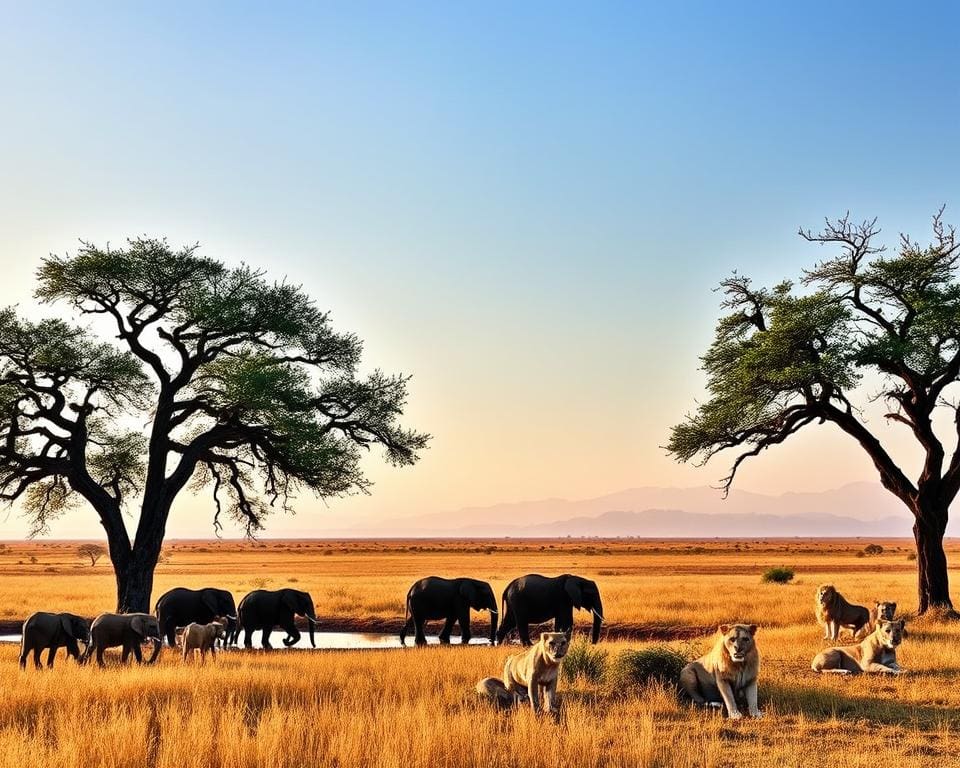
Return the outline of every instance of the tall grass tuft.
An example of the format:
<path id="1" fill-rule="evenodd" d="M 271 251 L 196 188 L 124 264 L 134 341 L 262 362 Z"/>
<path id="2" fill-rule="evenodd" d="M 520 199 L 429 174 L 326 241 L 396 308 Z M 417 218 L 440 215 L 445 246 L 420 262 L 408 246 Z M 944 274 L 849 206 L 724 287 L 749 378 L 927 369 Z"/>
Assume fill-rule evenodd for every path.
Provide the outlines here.
<path id="1" fill-rule="evenodd" d="M 562 672 L 565 680 L 572 683 L 579 678 L 591 683 L 597 683 L 603 678 L 607 664 L 607 652 L 584 641 L 578 641 L 571 645 L 563 661 Z"/>
<path id="2" fill-rule="evenodd" d="M 686 657 L 675 649 L 665 645 L 655 645 L 638 650 L 625 650 L 616 655 L 607 667 L 607 672 L 604 677 L 606 683 L 615 690 L 626 692 L 653 684 L 659 684 L 670 689 L 675 689 L 679 680 L 680 673 L 687 662 Z"/>
<path id="3" fill-rule="evenodd" d="M 769 569 L 763 574 L 762 579 L 763 583 L 770 583 L 785 584 L 790 582 L 794 577 L 794 573 L 793 569 L 783 566 L 778 567 L 773 567 Z"/>

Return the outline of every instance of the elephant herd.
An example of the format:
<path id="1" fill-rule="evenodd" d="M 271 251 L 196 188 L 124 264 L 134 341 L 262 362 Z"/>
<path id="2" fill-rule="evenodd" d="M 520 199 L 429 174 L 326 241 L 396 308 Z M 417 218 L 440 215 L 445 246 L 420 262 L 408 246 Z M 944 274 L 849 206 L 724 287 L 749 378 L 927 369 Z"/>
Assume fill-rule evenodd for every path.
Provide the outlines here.
<path id="1" fill-rule="evenodd" d="M 147 663 L 155 662 L 164 638 L 171 647 L 176 646 L 176 630 L 192 623 L 207 623 L 217 619 L 223 620 L 227 627 L 226 643 L 236 644 L 243 629 L 245 647 L 252 648 L 252 632 L 262 630 L 262 647 L 270 649 L 270 634 L 277 625 L 288 632 L 282 643 L 288 646 L 296 644 L 302 636 L 295 624 L 295 614 L 308 618 L 311 644 L 314 644 L 314 626 L 317 622 L 312 597 L 306 592 L 290 589 L 272 591 L 256 590 L 247 594 L 237 608 L 230 591 L 213 588 L 197 589 L 175 588 L 162 595 L 156 602 L 155 615 L 140 613 L 119 614 L 103 613 L 91 622 L 74 614 L 38 612 L 30 616 L 23 624 L 19 665 L 24 668 L 31 653 L 36 667 L 41 668 L 41 651 L 48 650 L 47 666 L 52 668 L 57 651 L 62 647 L 80 663 L 86 663 L 94 653 L 99 665 L 103 667 L 103 654 L 106 649 L 120 647 L 124 664 L 132 654 L 139 664 L 143 661 L 141 645 L 151 641 L 155 647 Z M 80 642 L 86 646 L 82 654 L 79 648 Z"/>
<path id="2" fill-rule="evenodd" d="M 588 611 L 593 615 L 591 642 L 598 641 L 603 620 L 603 609 L 599 589 L 595 582 L 579 576 L 568 574 L 552 577 L 531 574 L 512 580 L 501 595 L 503 615 L 498 629 L 498 605 L 491 586 L 486 582 L 468 578 L 452 579 L 429 577 L 416 582 L 407 593 L 405 623 L 400 633 L 401 645 L 412 628 L 415 633 L 415 643 L 425 645 L 424 623 L 428 620 L 445 619 L 439 638 L 441 643 L 448 643 L 453 624 L 459 624 L 462 644 L 471 640 L 470 610 L 488 610 L 491 616 L 489 637 L 491 644 L 502 642 L 511 631 L 516 630 L 523 645 L 530 646 L 529 625 L 553 620 L 555 631 L 573 630 L 573 609 Z"/>
<path id="3" fill-rule="evenodd" d="M 192 623 L 205 624 L 218 619 L 226 624 L 225 644 L 237 644 L 242 630 L 246 649 L 252 647 L 252 632 L 261 631 L 263 649 L 271 649 L 270 634 L 276 626 L 287 632 L 282 644 L 290 648 L 302 638 L 294 619 L 299 615 L 307 619 L 311 645 L 315 647 L 314 629 L 318 622 L 312 597 L 306 592 L 290 589 L 252 591 L 236 606 L 231 592 L 210 587 L 196 590 L 179 587 L 165 593 L 155 603 L 155 613 L 101 614 L 91 622 L 74 614 L 37 612 L 24 621 L 19 662 L 23 669 L 31 653 L 36 667 L 41 668 L 41 651 L 48 651 L 47 666 L 51 668 L 60 647 L 82 664 L 94 656 L 101 667 L 105 649 L 120 647 L 124 664 L 132 654 L 139 664 L 143 661 L 141 646 L 150 641 L 154 647 L 147 664 L 157 660 L 164 638 L 171 647 L 175 646 L 177 630 Z M 401 646 L 412 629 L 418 645 L 426 644 L 424 622 L 443 619 L 445 623 L 439 635 L 441 643 L 449 643 L 453 624 L 459 624 L 462 644 L 471 640 L 470 611 L 490 611 L 490 644 L 500 643 L 515 629 L 524 645 L 530 645 L 529 624 L 553 621 L 556 631 L 573 630 L 573 609 L 593 613 L 592 642 L 598 642 L 604 612 L 597 583 L 571 574 L 552 577 L 531 574 L 512 580 L 501 595 L 502 616 L 498 627 L 499 606 L 489 583 L 471 578 L 446 579 L 434 576 L 418 580 L 407 593 L 405 622 L 400 633 Z"/>

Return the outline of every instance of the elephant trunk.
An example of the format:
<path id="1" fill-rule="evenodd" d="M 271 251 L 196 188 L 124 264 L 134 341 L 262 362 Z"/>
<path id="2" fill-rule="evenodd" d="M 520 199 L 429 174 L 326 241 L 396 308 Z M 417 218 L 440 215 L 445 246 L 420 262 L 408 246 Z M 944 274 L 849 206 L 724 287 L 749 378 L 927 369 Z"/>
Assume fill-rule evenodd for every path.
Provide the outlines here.
<path id="1" fill-rule="evenodd" d="M 603 608 L 600 599 L 598 598 L 595 605 L 591 610 L 593 614 L 593 623 L 591 639 L 594 645 L 598 642 L 600 634 L 601 626 L 604 620 L 603 615 Z"/>
<path id="2" fill-rule="evenodd" d="M 311 646 L 315 648 L 316 647 L 314 634 L 315 630 L 315 626 L 318 622 L 314 615 L 307 614 L 308 624 L 308 629 Z"/>
<path id="3" fill-rule="evenodd" d="M 156 660 L 159 655 L 162 646 L 162 642 L 161 638 L 157 637 L 152 637 L 154 645 L 154 649 L 151 657 L 147 660 L 147 664 L 153 664 Z"/>
<path id="4" fill-rule="evenodd" d="M 496 607 L 490 608 L 490 641 L 491 645 L 496 645 L 496 636 L 498 625 L 498 614 Z"/>

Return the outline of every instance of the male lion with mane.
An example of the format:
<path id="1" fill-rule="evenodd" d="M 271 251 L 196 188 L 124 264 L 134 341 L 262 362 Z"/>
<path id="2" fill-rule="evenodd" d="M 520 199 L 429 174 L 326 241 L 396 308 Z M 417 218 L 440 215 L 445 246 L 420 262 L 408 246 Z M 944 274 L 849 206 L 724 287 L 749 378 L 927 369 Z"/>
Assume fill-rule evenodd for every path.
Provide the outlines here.
<path id="1" fill-rule="evenodd" d="M 727 625 L 719 625 L 719 632 L 714 647 L 709 653 L 690 663 L 681 671 L 680 684 L 683 690 L 696 705 L 718 707 L 725 705 L 728 717 L 739 720 L 742 716 L 738 702 L 745 703 L 749 716 L 757 718 L 763 717 L 757 705 L 760 658 L 755 641 L 758 626 L 741 624 Z"/>
<path id="2" fill-rule="evenodd" d="M 866 607 L 849 603 L 835 588 L 832 584 L 822 584 L 817 590 L 815 597 L 815 613 L 818 623 L 824 627 L 824 638 L 836 641 L 839 637 L 841 628 L 849 629 L 855 639 L 859 632 L 870 624 L 870 613 Z"/>

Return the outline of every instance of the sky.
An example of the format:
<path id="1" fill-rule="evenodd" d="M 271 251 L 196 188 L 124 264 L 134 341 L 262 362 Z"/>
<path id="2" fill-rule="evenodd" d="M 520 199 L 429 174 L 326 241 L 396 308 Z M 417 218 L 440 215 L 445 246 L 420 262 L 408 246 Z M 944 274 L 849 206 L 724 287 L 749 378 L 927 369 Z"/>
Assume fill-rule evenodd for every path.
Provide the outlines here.
<path id="1" fill-rule="evenodd" d="M 373 495 L 323 502 L 303 496 L 295 518 L 272 520 L 272 535 L 321 533 L 348 520 L 372 520 L 516 500 L 591 497 L 631 487 L 707 485 L 726 474 L 723 461 L 700 468 L 678 465 L 662 449 L 671 428 L 704 394 L 698 359 L 711 337 L 720 299 L 712 289 L 735 269 L 763 284 L 794 276 L 824 253 L 798 239 L 796 230 L 848 211 L 857 219 L 877 216 L 891 245 L 899 231 L 926 234 L 931 213 L 946 202 L 948 220 L 960 222 L 960 70 L 946 31 L 960 23 L 960 10 L 950 4 L 854 3 L 589 3 L 460 4 L 0 3 L 0 88 L 4 105 L 0 122 L 0 306 L 18 304 L 25 313 L 55 314 L 63 308 L 33 306 L 34 272 L 44 255 L 75 251 L 79 239 L 103 244 L 142 234 L 202 245 L 202 252 L 232 264 L 245 262 L 303 285 L 341 329 L 356 332 L 365 342 L 364 366 L 412 374 L 407 422 L 435 436 L 418 466 L 397 470 L 370 456 Z M 738 486 L 767 493 L 819 490 L 876 477 L 860 449 L 825 425 L 743 467 Z M 168 535 L 209 535 L 212 504 L 206 497 L 178 502 Z M 96 535 L 91 509 L 79 509 L 53 525 L 54 536 Z M 22 535 L 27 527 L 16 511 L 0 512 L 0 539 Z M 884 440 L 911 457 L 897 426 L 877 426 Z"/>

